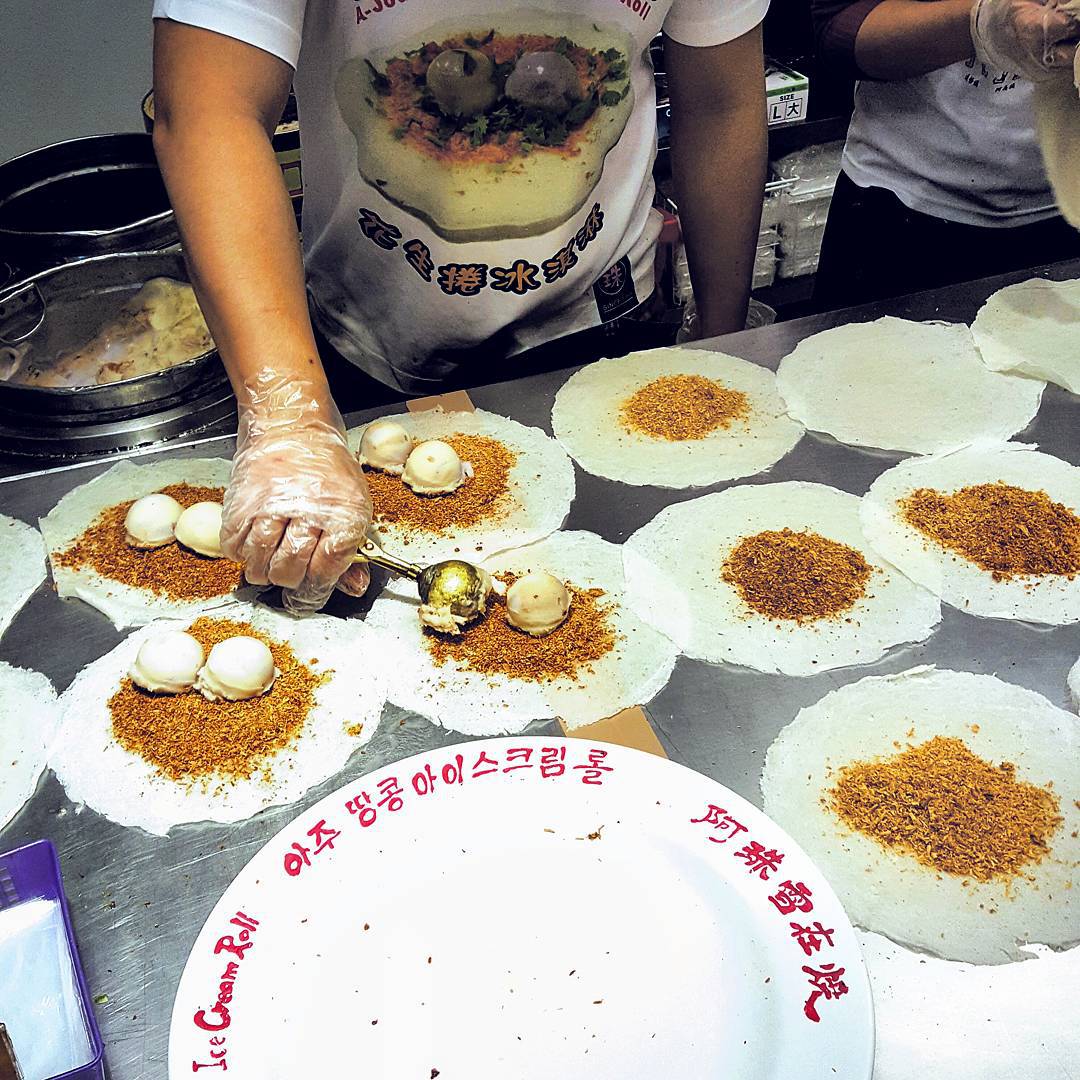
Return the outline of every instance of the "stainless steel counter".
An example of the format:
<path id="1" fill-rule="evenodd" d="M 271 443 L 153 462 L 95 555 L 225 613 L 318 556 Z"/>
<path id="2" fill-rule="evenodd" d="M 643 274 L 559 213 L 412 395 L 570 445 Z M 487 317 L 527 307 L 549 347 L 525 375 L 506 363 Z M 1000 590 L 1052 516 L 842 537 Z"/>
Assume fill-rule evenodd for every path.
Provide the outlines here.
<path id="1" fill-rule="evenodd" d="M 342 772 L 310 793 L 302 803 L 272 810 L 237 826 L 183 826 L 164 839 L 116 826 L 91 811 L 73 809 L 55 778 L 47 772 L 32 800 L 0 834 L 0 850 L 48 836 L 59 851 L 91 993 L 108 999 L 97 1008 L 113 1080 L 164 1080 L 171 1001 L 190 947 L 218 896 L 256 850 L 298 812 L 355 776 L 420 751 L 462 741 L 463 737 L 388 705 L 378 732 Z M 758 779 L 765 748 L 797 711 L 836 687 L 874 673 L 896 672 L 920 662 L 992 674 L 1045 694 L 1053 703 L 1069 708 L 1065 674 L 1080 652 L 1080 626 L 1043 630 L 1016 623 L 977 619 L 946 608 L 942 624 L 925 644 L 895 649 L 878 663 L 799 679 L 680 660 L 669 684 L 646 710 L 670 758 L 713 777 L 759 805 Z M 60 601 L 47 584 L 35 595 L 0 642 L 0 659 L 45 672 L 61 692 L 82 667 L 112 648 L 121 639 L 104 617 L 78 601 Z M 714 340 L 707 345 L 773 368 L 800 338 L 842 322 L 893 314 L 908 318 L 970 321 L 986 296 L 1021 273 L 834 315 L 801 320 Z M 578 472 L 578 493 L 567 524 L 620 543 L 667 505 L 702 493 L 630 488 Z M 760 483 L 792 479 L 824 482 L 858 494 L 901 456 L 853 449 L 824 436 L 809 435 L 773 471 L 743 482 Z M 477 405 L 550 431 L 550 408 L 568 370 L 476 389 L 471 395 Z M 107 462 L 0 482 L 0 511 L 33 523 L 66 492 L 107 468 Z M 1019 439 L 1080 465 L 1080 399 L 1049 386 L 1038 419 Z M 161 452 L 171 457 L 230 455 L 232 440 L 218 439 Z M 1080 277 L 1080 261 L 1038 271 L 1053 277 Z M 363 605 L 339 596 L 329 610 L 344 615 Z M 357 411 L 347 418 L 353 424 L 376 414 Z M 970 1047 L 972 1071 L 977 1074 L 979 1047 Z M 537 724 L 533 733 L 555 733 L 553 724 Z"/>

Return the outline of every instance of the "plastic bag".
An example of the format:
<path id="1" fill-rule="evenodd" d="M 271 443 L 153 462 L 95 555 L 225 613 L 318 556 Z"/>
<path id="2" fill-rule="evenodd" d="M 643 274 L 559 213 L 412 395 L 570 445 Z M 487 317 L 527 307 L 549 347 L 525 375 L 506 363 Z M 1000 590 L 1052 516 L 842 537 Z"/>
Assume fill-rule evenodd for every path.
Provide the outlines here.
<path id="1" fill-rule="evenodd" d="M 47 1080 L 91 1063 L 94 1055 L 59 904 L 54 900 L 37 899 L 0 909 L 0 1018 L 5 1023 L 25 1080 Z"/>

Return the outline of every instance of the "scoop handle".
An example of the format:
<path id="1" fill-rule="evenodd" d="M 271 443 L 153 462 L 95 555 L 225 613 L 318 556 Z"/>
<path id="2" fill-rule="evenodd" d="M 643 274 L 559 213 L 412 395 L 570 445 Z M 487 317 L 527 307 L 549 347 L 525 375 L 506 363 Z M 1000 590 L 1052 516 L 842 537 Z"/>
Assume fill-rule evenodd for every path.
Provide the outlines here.
<path id="1" fill-rule="evenodd" d="M 387 553 L 370 538 L 365 540 L 354 557 L 354 563 L 368 563 L 376 565 L 414 581 L 419 579 L 423 569 L 418 565 L 404 561 Z"/>

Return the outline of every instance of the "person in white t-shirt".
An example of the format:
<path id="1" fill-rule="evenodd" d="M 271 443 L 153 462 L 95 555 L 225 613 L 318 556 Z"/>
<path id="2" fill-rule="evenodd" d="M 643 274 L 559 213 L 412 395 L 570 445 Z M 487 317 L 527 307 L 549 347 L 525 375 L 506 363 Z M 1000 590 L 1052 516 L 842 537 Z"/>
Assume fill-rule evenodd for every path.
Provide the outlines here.
<path id="1" fill-rule="evenodd" d="M 1032 105 L 1033 81 L 1071 68 L 1078 25 L 1052 0 L 811 0 L 819 55 L 834 67 L 851 71 L 859 80 L 840 173 L 824 236 L 813 300 L 820 309 L 843 307 L 1080 256 L 1080 237 L 1058 213 L 1036 139 Z"/>
<path id="2" fill-rule="evenodd" d="M 319 608 L 335 587 L 359 593 L 368 583 L 361 567 L 346 572 L 371 516 L 365 481 L 351 454 L 320 363 L 312 322 L 339 353 L 382 382 L 414 394 L 462 376 L 474 356 L 505 358 L 500 374 L 512 378 L 517 353 L 621 316 L 650 295 L 659 216 L 652 208 L 656 115 L 649 43 L 663 29 L 673 111 L 673 169 L 697 304 L 706 335 L 743 327 L 765 175 L 766 136 L 760 24 L 769 0 L 545 0 L 518 9 L 486 0 L 273 0 L 155 0 L 154 143 L 177 216 L 194 285 L 240 404 L 239 438 L 224 508 L 223 547 L 254 583 L 279 583 L 292 610 Z M 292 81 L 301 120 L 304 180 L 304 262 L 270 139 Z"/>

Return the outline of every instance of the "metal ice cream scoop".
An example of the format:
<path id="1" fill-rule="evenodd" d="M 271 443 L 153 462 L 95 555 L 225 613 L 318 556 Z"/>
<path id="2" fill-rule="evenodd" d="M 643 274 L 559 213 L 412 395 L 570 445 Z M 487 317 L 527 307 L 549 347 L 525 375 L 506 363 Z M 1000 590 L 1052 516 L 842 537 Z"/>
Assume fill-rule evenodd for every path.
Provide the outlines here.
<path id="1" fill-rule="evenodd" d="M 490 577 L 485 571 L 466 561 L 455 559 L 439 562 L 426 567 L 404 561 L 386 552 L 369 537 L 359 549 L 354 562 L 365 562 L 376 565 L 416 582 L 421 602 L 434 608 L 443 609 L 466 621 L 474 618 L 483 613 L 492 586 Z"/>

